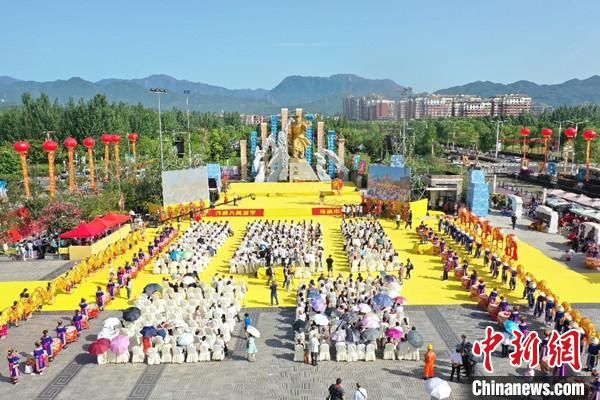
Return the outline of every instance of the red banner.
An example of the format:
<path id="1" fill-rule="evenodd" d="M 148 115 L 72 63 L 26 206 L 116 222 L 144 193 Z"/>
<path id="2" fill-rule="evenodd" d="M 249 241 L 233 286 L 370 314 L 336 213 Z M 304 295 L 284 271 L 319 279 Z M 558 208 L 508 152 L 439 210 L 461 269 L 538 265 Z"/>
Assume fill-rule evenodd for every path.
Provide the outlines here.
<path id="1" fill-rule="evenodd" d="M 315 216 L 340 216 L 342 215 L 341 208 L 339 207 L 332 208 L 330 207 L 315 207 L 317 208 L 312 208 L 312 215 Z"/>
<path id="2" fill-rule="evenodd" d="M 264 209 L 208 209 L 206 216 L 209 217 L 260 217 L 264 216 Z"/>

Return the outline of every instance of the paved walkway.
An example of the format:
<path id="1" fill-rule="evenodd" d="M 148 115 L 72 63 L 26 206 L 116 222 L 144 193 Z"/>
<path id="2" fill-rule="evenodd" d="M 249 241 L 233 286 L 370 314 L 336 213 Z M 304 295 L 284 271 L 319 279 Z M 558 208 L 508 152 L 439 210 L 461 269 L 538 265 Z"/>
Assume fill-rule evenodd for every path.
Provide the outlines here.
<path id="1" fill-rule="evenodd" d="M 316 367 L 293 362 L 293 335 L 290 327 L 293 317 L 293 308 L 248 309 L 262 336 L 257 342 L 259 352 L 256 363 L 250 364 L 245 359 L 245 340 L 241 338 L 241 324 L 237 326 L 231 345 L 234 354 L 227 361 L 206 363 L 150 366 L 142 364 L 109 365 L 99 366 L 85 351 L 100 328 L 101 321 L 119 312 L 107 312 L 98 320 L 93 321 L 81 340 L 62 352 L 43 376 L 24 376 L 20 384 L 12 387 L 4 376 L 0 385 L 0 398 L 31 399 L 68 399 L 81 398 L 84 393 L 87 400 L 114 399 L 154 400 L 191 398 L 222 399 L 261 399 L 306 400 L 323 398 L 329 384 L 341 376 L 346 388 L 351 388 L 356 381 L 367 387 L 371 400 L 415 400 L 426 399 L 424 382 L 421 378 L 423 362 L 377 360 L 371 363 L 359 362 L 352 363 L 322 362 Z M 463 333 L 471 340 L 481 339 L 486 326 L 498 327 L 484 312 L 473 306 L 407 306 L 406 311 L 412 323 L 422 334 L 426 343 L 432 343 L 438 358 L 436 373 L 439 378 L 448 379 L 450 368 L 449 355 Z M 0 354 L 5 354 L 8 345 L 16 345 L 21 353 L 31 351 L 33 340 L 39 337 L 43 328 L 50 328 L 64 315 L 52 313 L 44 313 L 10 333 L 10 339 L 0 342 Z M 508 365 L 507 359 L 493 358 L 496 375 L 514 375 L 521 373 Z M 453 399 L 469 399 L 470 385 L 452 383 Z M 600 306 L 586 306 L 585 312 L 600 318 Z"/>
<path id="2" fill-rule="evenodd" d="M 5 258 L 0 263 L 0 282 L 15 281 L 46 281 L 54 279 L 72 267 L 75 263 L 65 260 L 55 260 L 51 259 L 41 260 L 19 261 L 12 261 Z"/>

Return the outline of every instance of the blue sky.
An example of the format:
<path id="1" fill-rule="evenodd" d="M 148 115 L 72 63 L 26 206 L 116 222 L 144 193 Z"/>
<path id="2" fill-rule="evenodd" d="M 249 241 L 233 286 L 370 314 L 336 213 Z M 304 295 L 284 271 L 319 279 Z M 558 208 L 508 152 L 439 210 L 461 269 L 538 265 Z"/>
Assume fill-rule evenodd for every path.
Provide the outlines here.
<path id="1" fill-rule="evenodd" d="M 511 0 L 497 1 L 475 0 L 378 0 L 236 1 L 232 0 L 194 1 L 119 0 L 85 1 L 1 0 L 0 25 L 2 32 L 0 43 L 0 74 L 28 80 L 54 80 L 77 76 L 90 80 L 106 78 L 137 78 L 156 73 L 233 88 L 271 88 L 287 75 L 326 76 L 337 73 L 352 73 L 371 78 L 389 78 L 420 91 L 429 91 L 477 80 L 488 80 L 506 83 L 522 79 L 543 83 L 555 83 L 574 78 L 585 78 L 600 72 L 600 30 L 596 28 L 600 5 L 599 0 Z"/>

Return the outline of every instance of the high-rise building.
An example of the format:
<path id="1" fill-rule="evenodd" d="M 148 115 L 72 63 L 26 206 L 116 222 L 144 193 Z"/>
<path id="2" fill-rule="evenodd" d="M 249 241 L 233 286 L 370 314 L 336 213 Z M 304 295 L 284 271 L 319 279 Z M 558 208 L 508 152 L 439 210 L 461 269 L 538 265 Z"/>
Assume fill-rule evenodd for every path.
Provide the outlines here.
<path id="1" fill-rule="evenodd" d="M 427 117 L 434 118 L 440 118 L 451 117 L 453 114 L 453 103 L 454 99 L 452 96 L 436 95 L 436 94 L 425 97 L 423 103 L 423 115 Z"/>
<path id="2" fill-rule="evenodd" d="M 343 116 L 348 119 L 353 120 L 359 120 L 363 119 L 361 111 L 361 101 L 362 97 L 348 96 L 343 99 Z"/>
<path id="3" fill-rule="evenodd" d="M 492 99 L 492 116 L 517 116 L 531 111 L 532 100 L 529 96 L 518 94 L 504 94 L 506 95 L 496 96 Z"/>
<path id="4" fill-rule="evenodd" d="M 407 119 L 461 117 L 513 116 L 531 112 L 533 107 L 531 97 L 519 94 L 511 94 L 499 95 L 489 99 L 483 99 L 479 96 L 467 95 L 443 95 L 434 94 L 430 95 L 414 96 L 395 101 L 386 99 L 380 96 L 373 95 L 360 97 L 351 96 L 344 98 L 343 107 L 344 116 L 349 119 L 356 120 L 376 120 Z"/>
<path id="5" fill-rule="evenodd" d="M 374 99 L 367 100 L 366 106 L 367 110 L 367 120 L 393 120 L 395 117 L 395 101 L 378 98 Z"/>

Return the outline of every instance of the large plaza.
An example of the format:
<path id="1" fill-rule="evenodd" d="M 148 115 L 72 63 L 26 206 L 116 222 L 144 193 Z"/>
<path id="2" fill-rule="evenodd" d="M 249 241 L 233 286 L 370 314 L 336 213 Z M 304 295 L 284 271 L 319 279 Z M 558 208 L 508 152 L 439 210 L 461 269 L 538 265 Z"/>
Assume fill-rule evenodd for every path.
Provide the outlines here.
<path id="1" fill-rule="evenodd" d="M 220 362 L 148 365 L 130 363 L 98 365 L 96 358 L 87 353 L 89 345 L 94 342 L 104 320 L 112 316 L 121 317 L 121 311 L 134 303 L 121 292 L 91 324 L 78 341 L 63 351 L 42 375 L 25 375 L 17 386 L 10 385 L 7 377 L 0 391 L 3 397 L 51 399 L 70 399 L 85 396 L 92 399 L 177 399 L 195 396 L 214 398 L 315 399 L 326 395 L 327 387 L 339 376 L 349 392 L 357 381 L 369 391 L 369 399 L 427 399 L 422 375 L 423 361 L 382 360 L 380 356 L 373 363 L 322 361 L 315 367 L 294 361 L 294 337 L 292 327 L 296 302 L 296 289 L 311 279 L 296 276 L 289 292 L 280 284 L 279 296 L 280 306 L 270 306 L 270 292 L 266 276 L 234 274 L 234 279 L 247 285 L 247 295 L 241 305 L 261 334 L 256 340 L 258 351 L 256 363 L 248 363 L 246 356 L 246 340 L 242 324 L 236 324 L 229 346 L 230 354 Z M 436 375 L 447 380 L 450 372 L 450 355 L 464 333 L 472 341 L 482 338 L 486 326 L 499 327 L 477 304 L 456 279 L 442 280 L 442 263 L 439 257 L 417 252 L 418 237 L 414 228 L 422 222 L 436 227 L 436 217 L 415 214 L 413 229 L 397 229 L 393 219 L 381 219 L 380 222 L 402 260 L 410 258 L 415 266 L 410 279 L 404 279 L 402 294 L 409 302 L 403 307 L 411 325 L 417 326 L 425 342 L 432 344 L 437 356 Z M 360 203 L 361 195 L 348 184 L 339 196 L 323 184 L 232 184 L 230 191 L 243 198 L 237 204 L 218 207 L 213 217 L 207 216 L 204 221 L 229 222 L 233 232 L 200 274 L 201 281 L 210 284 L 214 274 L 230 276 L 230 262 L 244 235 L 246 225 L 255 220 L 314 221 L 322 225 L 324 254 L 333 258 L 334 274 L 348 277 L 351 272 L 341 230 L 342 216 L 327 213 L 343 205 Z M 550 238 L 527 230 L 527 219 L 522 219 L 514 232 L 519 239 L 519 261 L 533 276 L 541 276 L 559 297 L 596 323 L 600 322 L 597 290 L 600 277 L 597 273 L 566 265 L 549 246 Z M 43 330 L 54 327 L 58 319 L 67 323 L 83 297 L 92 304 L 97 286 L 107 284 L 109 271 L 104 267 L 93 273 L 69 293 L 58 293 L 52 305 L 46 305 L 18 327 L 9 328 L 9 337 L 0 342 L 0 352 L 5 353 L 9 347 L 15 347 L 24 358 Z M 3 260 L 0 269 L 0 288 L 4 308 L 26 287 L 32 291 L 64 273 L 73 263 L 33 261 L 26 263 Z M 133 299 L 137 298 L 148 283 L 159 283 L 170 275 L 153 274 L 154 257 L 133 281 Z M 523 286 L 520 281 L 515 292 L 502 287 L 499 292 L 513 305 L 527 306 L 522 297 Z M 495 375 L 520 375 L 523 371 L 512 367 L 495 354 Z M 451 383 L 453 399 L 469 398 L 470 385 Z M 488 281 L 492 279 L 478 258 L 470 262 Z M 183 218 L 171 223 L 182 232 L 189 228 L 190 221 Z M 494 223 L 508 229 L 507 217 L 490 216 Z M 530 319 L 530 329 L 542 327 L 527 311 L 523 311 Z M 152 240 L 158 229 L 147 229 L 145 241 Z M 243 216 L 252 210 L 261 210 L 262 217 Z M 327 193 L 322 205 L 318 197 L 321 191 Z M 131 254 L 125 253 L 122 260 L 128 259 Z M 484 373 L 479 365 L 477 374 Z"/>

